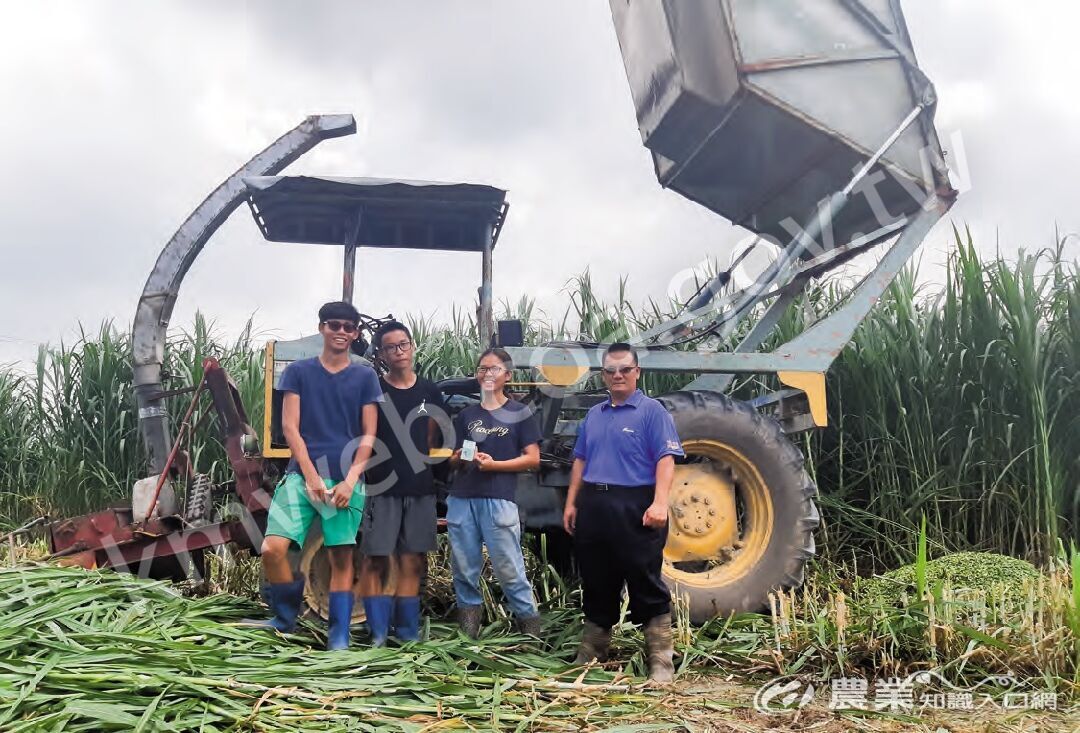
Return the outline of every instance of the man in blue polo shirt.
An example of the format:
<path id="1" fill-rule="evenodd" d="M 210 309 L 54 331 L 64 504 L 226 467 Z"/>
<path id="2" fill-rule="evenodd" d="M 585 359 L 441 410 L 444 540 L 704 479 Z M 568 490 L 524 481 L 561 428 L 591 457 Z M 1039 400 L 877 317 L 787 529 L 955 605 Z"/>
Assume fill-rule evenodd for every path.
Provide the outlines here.
<path id="1" fill-rule="evenodd" d="M 602 374 L 611 398 L 591 408 L 579 426 L 569 490 L 564 512 L 564 528 L 574 536 L 575 552 L 582 580 L 585 627 L 575 663 L 582 664 L 607 658 L 612 626 L 619 618 L 621 587 L 627 587 L 631 620 L 644 627 L 650 680 L 660 683 L 672 682 L 674 673 L 669 591 L 661 575 L 663 549 L 667 538 L 668 498 L 674 475 L 674 457 L 684 455 L 672 417 L 660 403 L 636 389 L 640 372 L 637 357 L 630 344 L 614 343 L 605 350 Z"/>

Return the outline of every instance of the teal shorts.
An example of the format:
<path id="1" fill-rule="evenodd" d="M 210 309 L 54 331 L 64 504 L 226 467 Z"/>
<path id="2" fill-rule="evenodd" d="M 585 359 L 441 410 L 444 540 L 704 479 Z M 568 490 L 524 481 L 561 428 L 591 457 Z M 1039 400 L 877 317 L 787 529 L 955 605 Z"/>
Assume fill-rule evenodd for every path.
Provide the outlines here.
<path id="1" fill-rule="evenodd" d="M 298 473 L 287 473 L 275 489 L 268 517 L 266 534 L 288 538 L 299 545 L 303 545 L 311 525 L 317 515 L 321 520 L 325 546 L 354 545 L 362 518 L 365 498 L 365 488 L 363 482 L 357 483 L 348 507 L 339 509 L 329 503 L 314 503 L 308 498 L 304 477 Z M 324 478 L 327 489 L 335 486 L 336 482 Z"/>

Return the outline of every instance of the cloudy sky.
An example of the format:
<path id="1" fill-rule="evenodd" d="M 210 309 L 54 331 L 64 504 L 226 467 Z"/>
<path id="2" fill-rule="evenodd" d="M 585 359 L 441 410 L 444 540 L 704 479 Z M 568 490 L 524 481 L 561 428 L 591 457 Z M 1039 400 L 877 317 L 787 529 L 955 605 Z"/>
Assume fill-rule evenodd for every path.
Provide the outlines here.
<path id="1" fill-rule="evenodd" d="M 622 273 L 636 297 L 663 296 L 676 273 L 709 257 L 725 257 L 745 231 L 659 187 L 640 139 L 606 0 L 382 2 L 356 0 L 217 2 L 0 0 L 0 165 L 0 363 L 29 359 L 40 341 L 59 341 L 108 319 L 127 329 L 141 288 L 164 242 L 207 193 L 248 158 L 308 114 L 349 111 L 358 118 L 358 135 L 324 143 L 286 172 L 484 182 L 508 189 L 512 210 L 495 257 L 496 298 L 532 295 L 551 315 L 562 315 L 566 280 L 588 267 L 603 293 L 613 294 Z M 1055 231 L 1080 232 L 1075 180 L 1080 161 L 1080 98 L 1076 94 L 1075 28 L 1080 27 L 1080 5 L 1052 0 L 906 0 L 904 5 L 920 62 L 939 88 L 938 131 L 971 186 L 951 213 L 954 223 L 971 226 L 985 251 L 1049 246 Z M 173 324 L 185 328 L 199 309 L 231 334 L 253 313 L 263 335 L 290 338 L 312 331 L 317 304 L 340 295 L 340 249 L 263 242 L 244 206 L 212 239 L 183 284 Z M 452 305 L 469 305 L 479 278 L 479 256 L 388 251 L 360 253 L 357 292 L 360 309 L 376 314 L 413 312 L 446 320 Z M 925 244 L 931 262 L 947 248 L 951 230 L 943 222 Z"/>

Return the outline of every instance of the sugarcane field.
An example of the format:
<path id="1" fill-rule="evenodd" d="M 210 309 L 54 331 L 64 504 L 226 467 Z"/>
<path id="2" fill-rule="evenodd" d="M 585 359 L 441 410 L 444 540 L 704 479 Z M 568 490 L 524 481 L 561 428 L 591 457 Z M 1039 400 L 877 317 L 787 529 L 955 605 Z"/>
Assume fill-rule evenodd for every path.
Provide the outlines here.
<path id="1" fill-rule="evenodd" d="M 989 0 L 451 0 L 266 2 L 0 0 L 0 127 L 0 516 L 0 732 L 651 731 L 694 733 L 1080 733 L 1080 209 L 1076 205 L 1080 109 L 1071 61 L 1080 5 Z"/>

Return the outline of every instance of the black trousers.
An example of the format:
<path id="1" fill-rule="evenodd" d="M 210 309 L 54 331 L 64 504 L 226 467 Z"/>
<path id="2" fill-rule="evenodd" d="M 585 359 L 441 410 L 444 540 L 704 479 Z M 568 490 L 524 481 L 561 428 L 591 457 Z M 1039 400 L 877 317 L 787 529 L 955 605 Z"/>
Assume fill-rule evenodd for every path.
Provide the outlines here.
<path id="1" fill-rule="evenodd" d="M 584 617 L 603 628 L 608 628 L 618 622 L 622 587 L 627 586 L 631 621 L 643 625 L 656 616 L 670 612 L 670 593 L 661 575 L 663 551 L 667 536 L 667 527 L 653 529 L 642 525 L 642 517 L 653 500 L 654 487 L 612 487 L 602 490 L 585 483 L 577 497 L 577 516 L 574 537 L 575 554 L 581 575 Z"/>

